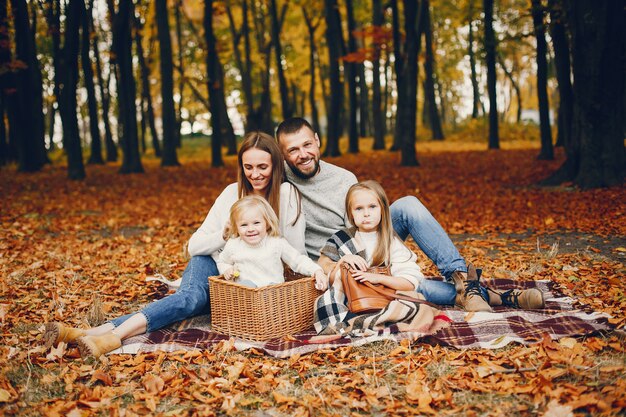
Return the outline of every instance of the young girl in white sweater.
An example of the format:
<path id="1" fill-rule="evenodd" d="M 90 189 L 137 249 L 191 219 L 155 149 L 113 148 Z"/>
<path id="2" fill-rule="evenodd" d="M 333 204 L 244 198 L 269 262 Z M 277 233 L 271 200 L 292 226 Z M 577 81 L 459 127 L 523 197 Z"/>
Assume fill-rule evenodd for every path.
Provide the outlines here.
<path id="1" fill-rule="evenodd" d="M 315 287 L 323 291 L 327 285 L 327 277 L 320 266 L 291 246 L 284 238 L 280 237 L 278 219 L 271 207 L 266 200 L 257 196 L 246 196 L 237 201 L 230 210 L 231 235 L 219 256 L 216 267 L 226 280 L 237 279 L 238 283 L 251 287 L 259 287 L 284 282 L 284 275 L 283 262 L 296 272 L 308 276 L 314 275 L 316 279 Z"/>

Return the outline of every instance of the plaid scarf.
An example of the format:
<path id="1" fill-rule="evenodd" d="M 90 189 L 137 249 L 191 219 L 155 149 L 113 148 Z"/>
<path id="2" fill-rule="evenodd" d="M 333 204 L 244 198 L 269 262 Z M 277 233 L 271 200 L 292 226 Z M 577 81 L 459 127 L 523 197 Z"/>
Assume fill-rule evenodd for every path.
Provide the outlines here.
<path id="1" fill-rule="evenodd" d="M 314 310 L 314 327 L 318 334 L 344 334 L 352 336 L 370 335 L 394 323 L 400 331 L 416 330 L 428 334 L 433 325 L 434 319 L 442 314 L 437 309 L 417 303 L 403 300 L 392 300 L 387 307 L 378 312 L 357 315 L 349 311 L 347 305 L 347 298 L 343 290 L 341 279 L 336 278 L 329 289 L 316 299 Z M 330 237 L 320 252 L 336 263 L 345 255 L 354 254 L 366 258 L 364 247 L 356 237 L 356 228 L 352 227 L 339 231 Z M 401 293 L 411 297 L 423 299 L 422 295 L 414 291 L 402 291 Z"/>

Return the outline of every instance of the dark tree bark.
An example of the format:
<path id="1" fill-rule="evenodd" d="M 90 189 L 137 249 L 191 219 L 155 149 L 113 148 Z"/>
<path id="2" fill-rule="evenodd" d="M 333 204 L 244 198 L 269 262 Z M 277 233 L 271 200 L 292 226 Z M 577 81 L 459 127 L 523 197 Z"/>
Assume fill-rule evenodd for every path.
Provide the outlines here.
<path id="1" fill-rule="evenodd" d="M 473 10 L 474 0 L 469 0 L 468 19 L 469 23 L 468 46 L 468 52 L 470 63 L 471 78 L 473 98 L 472 99 L 472 118 L 476 119 L 478 117 L 479 107 L 482 106 L 478 84 L 476 68 L 476 62 L 474 48 L 474 34 L 473 27 L 474 15 Z"/>
<path id="2" fill-rule="evenodd" d="M 45 13 L 48 27 L 48 32 L 52 42 L 52 58 L 54 71 L 53 86 L 53 95 L 58 106 L 59 93 L 60 73 L 59 65 L 62 59 L 60 56 L 60 7 L 59 0 L 53 0 L 46 3 L 47 8 Z M 54 144 L 53 140 L 55 129 L 56 117 L 56 107 L 51 103 L 49 114 L 49 126 L 48 128 L 50 144 L 50 150 L 54 148 Z"/>
<path id="3" fill-rule="evenodd" d="M 221 118 L 219 89 L 223 87 L 220 84 L 219 56 L 216 47 L 216 41 L 213 29 L 213 23 L 212 19 L 213 11 L 213 0 L 205 0 L 204 17 L 204 26 L 206 47 L 207 49 L 206 61 L 208 80 L 208 92 L 210 105 L 212 134 L 211 144 L 212 150 L 212 167 L 223 167 L 223 161 L 221 151 L 222 140 L 221 137 Z"/>
<path id="4" fill-rule="evenodd" d="M 220 87 L 218 91 L 221 115 L 220 119 L 221 125 L 221 133 L 222 143 L 227 146 L 227 155 L 237 155 L 237 147 L 236 138 L 232 124 L 229 118 L 224 89 L 224 75 L 222 65 L 218 65 L 219 77 L 219 83 Z M 218 64 L 219 62 L 219 56 L 218 58 Z"/>
<path id="5" fill-rule="evenodd" d="M 485 17 L 485 45 L 487 73 L 487 82 L 489 101 L 489 149 L 499 149 L 498 117 L 496 83 L 496 41 L 493 26 L 493 0 L 483 0 L 483 4 Z"/>
<path id="6" fill-rule="evenodd" d="M 555 57 L 555 63 L 556 75 L 558 83 L 559 99 L 558 122 L 558 128 L 556 146 L 563 146 L 571 141 L 571 131 L 573 115 L 573 101 L 571 79 L 571 70 L 569 44 L 565 28 L 563 4 L 561 0 L 549 0 L 548 3 L 550 11 L 550 33 L 552 40 Z"/>
<path id="7" fill-rule="evenodd" d="M 399 10 L 397 0 L 389 0 L 389 4 L 392 14 L 392 33 L 394 56 L 394 71 L 396 79 L 396 85 L 397 91 L 404 91 L 404 88 L 402 74 L 402 69 L 404 68 L 405 54 L 404 46 L 401 40 Z M 400 150 L 401 146 L 400 141 L 399 143 L 400 137 L 395 132 L 397 128 L 397 123 L 398 115 L 396 110 L 396 114 L 394 120 L 395 125 L 393 126 L 394 134 L 393 142 L 390 150 L 395 151 Z M 388 93 L 390 87 L 386 87 Z M 399 109 L 398 104 L 395 109 Z M 387 106 L 387 100 L 385 102 Z"/>
<path id="8" fill-rule="evenodd" d="M 86 177 L 82 157 L 81 142 L 77 118 L 77 104 L 76 91 L 78 80 L 79 29 L 82 15 L 85 7 L 83 0 L 70 0 L 66 9 L 65 30 L 64 42 L 61 55 L 63 60 L 59 68 L 63 69 L 60 74 L 60 86 L 59 107 L 63 128 L 63 142 L 68 160 L 68 178 L 76 180 Z"/>
<path id="9" fill-rule="evenodd" d="M 272 45 L 271 38 L 267 41 L 266 34 L 270 32 L 266 27 L 266 16 L 260 4 L 253 1 L 249 4 L 254 20 L 255 32 L 259 53 L 263 58 L 264 65 L 260 67 L 260 81 L 261 89 L 259 106 L 255 108 L 252 116 L 253 124 L 257 126 L 260 130 L 273 135 L 274 127 L 272 117 L 272 105 L 270 88 L 271 50 Z M 246 62 L 249 69 L 254 68 L 248 49 L 246 51 Z"/>
<path id="10" fill-rule="evenodd" d="M 319 115 L 315 96 L 316 86 L 316 56 L 317 52 L 315 40 L 315 33 L 318 27 L 321 19 L 317 19 L 314 23 L 312 18 L 308 14 L 306 5 L 301 7 L 309 35 L 309 70 L 310 74 L 309 99 L 309 103 L 311 110 L 312 127 L 321 139 L 321 134 L 319 120 Z"/>
<path id="11" fill-rule="evenodd" d="M 341 128 L 343 100 L 343 84 L 341 80 L 340 67 L 339 61 L 343 53 L 343 41 L 341 29 L 341 24 L 337 0 L 324 0 L 325 8 L 325 19 L 327 25 L 326 36 L 329 54 L 329 68 L 330 94 L 330 100 L 329 111 L 327 115 L 328 123 L 327 142 L 325 154 L 329 156 L 340 156 L 339 143 L 342 127 Z"/>
<path id="12" fill-rule="evenodd" d="M 366 137 L 371 135 L 371 120 L 370 109 L 369 90 L 365 74 L 365 63 L 359 63 L 358 66 L 359 90 L 359 133 L 360 137 Z"/>
<path id="13" fill-rule="evenodd" d="M 554 160 L 554 155 L 549 114 L 549 103 L 547 89 L 547 47 L 545 37 L 544 11 L 540 0 L 531 0 L 531 13 L 532 15 L 536 40 L 537 58 L 537 87 L 540 121 L 541 149 L 537 159 L 544 160 Z"/>
<path id="14" fill-rule="evenodd" d="M 179 101 L 178 107 L 176 110 L 176 127 L 175 131 L 177 135 L 176 140 L 176 147 L 179 148 L 182 146 L 181 130 L 182 122 L 182 111 L 184 99 L 184 72 L 183 49 L 182 38 L 181 15 L 182 0 L 177 0 L 175 7 L 175 21 L 177 41 L 177 49 L 178 67 L 180 72 L 178 85 Z"/>
<path id="15" fill-rule="evenodd" d="M 272 35 L 272 41 L 275 51 L 276 67 L 279 83 L 279 87 L 282 109 L 282 115 L 284 120 L 292 117 L 292 107 L 290 101 L 288 87 L 284 73 L 282 47 L 280 39 L 280 29 L 282 25 L 282 21 L 279 21 L 276 0 L 270 0 L 270 13 L 272 25 L 271 33 Z"/>
<path id="16" fill-rule="evenodd" d="M 167 2 L 166 0 L 156 0 L 155 4 L 156 10 L 156 18 L 160 52 L 161 90 L 162 112 L 161 112 L 163 131 L 163 148 L 161 166 L 176 166 L 180 165 L 177 159 L 176 144 L 178 139 L 176 113 L 173 97 L 174 92 L 173 85 L 173 72 L 171 40 L 169 28 Z"/>
<path id="17" fill-rule="evenodd" d="M 118 93 L 119 119 L 122 129 L 122 136 L 120 141 L 123 151 L 123 161 L 120 169 L 120 173 L 131 173 L 144 172 L 140 158 L 137 125 L 137 119 L 135 102 L 136 94 L 136 89 L 132 63 L 132 30 L 134 11 L 133 2 L 129 1 L 120 2 L 116 13 L 112 0 L 108 0 L 113 23 L 113 50 L 115 54 L 118 73 Z"/>
<path id="18" fill-rule="evenodd" d="M 45 146 L 45 128 L 43 112 L 42 87 L 42 82 L 28 10 L 24 0 L 11 0 L 11 9 L 13 16 L 13 26 L 15 34 L 16 60 L 21 62 L 25 65 L 14 72 L 13 80 L 15 89 L 8 107 L 9 123 L 13 125 L 14 136 L 17 153 L 18 171 L 30 172 L 39 171 L 47 161 Z"/>
<path id="19" fill-rule="evenodd" d="M 404 50 L 406 54 L 401 72 L 397 76 L 401 81 L 402 89 L 398 85 L 398 97 L 395 135 L 400 146 L 401 154 L 401 166 L 419 166 L 415 150 L 417 111 L 418 62 L 421 34 L 423 33 L 426 1 L 422 1 L 419 6 L 419 13 L 417 2 L 405 0 L 404 5 L 405 29 L 406 37 Z"/>
<path id="20" fill-rule="evenodd" d="M 15 155 L 10 152 L 6 127 L 5 114 L 7 97 L 6 96 L 6 90 L 11 84 L 9 78 L 12 74 L 7 68 L 11 60 L 11 55 L 9 35 L 9 25 L 7 13 L 7 3 L 0 3 L 0 167 L 15 159 Z"/>
<path id="21" fill-rule="evenodd" d="M 545 182 L 551 184 L 572 180 L 582 188 L 604 187 L 623 184 L 626 164 L 626 152 L 624 147 L 622 127 L 624 111 L 624 47 L 625 31 L 623 5 L 621 1 L 614 0 L 602 2 L 568 2 L 568 26 L 571 30 L 574 108 L 571 141 L 565 143 L 567 158 L 562 167 Z"/>
<path id="22" fill-rule="evenodd" d="M 142 42 L 141 31 L 142 25 L 138 18 L 136 21 L 136 26 L 135 37 L 140 74 L 141 84 L 142 110 L 145 114 L 147 120 L 147 124 L 151 135 L 151 141 L 155 156 L 160 157 L 162 156 L 160 143 L 155 121 L 154 109 L 151 94 L 149 78 L 149 69 L 145 57 Z"/>
<path id="23" fill-rule="evenodd" d="M 385 148 L 385 115 L 382 103 L 380 77 L 380 56 L 381 46 L 380 42 L 376 42 L 373 46 L 373 55 L 372 59 L 373 69 L 372 96 L 373 139 L 373 150 L 381 150 Z M 382 28 L 384 23 L 382 1 L 380 0 L 373 0 L 372 4 L 373 24 L 375 30 Z"/>
<path id="24" fill-rule="evenodd" d="M 424 14 L 425 57 L 424 67 L 425 71 L 425 89 L 424 93 L 428 103 L 427 110 L 429 123 L 432 133 L 432 139 L 437 140 L 443 140 L 444 136 L 435 96 L 434 69 L 433 39 L 432 34 L 432 28 L 430 14 L 429 0 L 421 0 L 427 3 L 423 6 Z"/>
<path id="25" fill-rule="evenodd" d="M 82 27 L 81 60 L 84 78 L 84 84 L 87 91 L 90 135 L 91 137 L 90 156 L 88 160 L 88 164 L 104 164 L 98 117 L 97 103 L 95 91 L 93 67 L 89 52 L 90 50 L 90 43 L 92 28 L 92 12 L 93 0 L 90 0 L 85 11 L 83 12 Z"/>
<path id="26" fill-rule="evenodd" d="M 348 149 L 350 153 L 359 153 L 359 137 L 357 117 L 358 111 L 357 79 L 358 71 L 358 64 L 354 62 L 344 62 L 345 76 L 348 82 L 349 102 L 349 123 Z M 346 6 L 347 25 L 348 31 L 348 53 L 353 53 L 357 51 L 356 41 L 354 34 L 356 27 L 353 14 L 353 9 L 352 0 L 345 0 Z"/>
<path id="27" fill-rule="evenodd" d="M 93 45 L 96 67 L 96 73 L 100 95 L 105 138 L 106 160 L 109 162 L 113 162 L 117 161 L 117 146 L 113 140 L 109 117 L 109 106 L 110 100 L 108 79 L 105 81 L 102 74 L 102 68 L 99 50 L 97 30 L 96 29 L 93 39 Z"/>

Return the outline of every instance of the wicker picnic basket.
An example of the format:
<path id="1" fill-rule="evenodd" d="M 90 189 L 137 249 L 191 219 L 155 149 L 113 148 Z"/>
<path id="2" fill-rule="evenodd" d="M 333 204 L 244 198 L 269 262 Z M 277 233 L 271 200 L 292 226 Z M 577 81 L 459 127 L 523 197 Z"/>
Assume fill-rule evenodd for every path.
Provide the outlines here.
<path id="1" fill-rule="evenodd" d="M 209 277 L 209 283 L 211 314 L 211 323 L 213 330 L 223 334 L 256 341 L 263 341 L 288 335 L 311 328 L 313 321 L 314 300 L 321 294 L 314 286 L 315 282 L 314 277 L 305 277 L 285 269 L 285 282 L 257 288 L 251 288 L 226 280 L 221 277 Z"/>

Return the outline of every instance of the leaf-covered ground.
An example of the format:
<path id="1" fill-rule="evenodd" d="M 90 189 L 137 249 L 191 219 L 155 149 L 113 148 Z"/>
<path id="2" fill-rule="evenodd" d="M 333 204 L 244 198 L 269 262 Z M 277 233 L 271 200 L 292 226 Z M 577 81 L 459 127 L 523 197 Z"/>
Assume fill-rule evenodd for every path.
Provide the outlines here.
<path id="1" fill-rule="evenodd" d="M 201 155 L 183 157 L 183 167 L 162 169 L 156 161 L 146 161 L 144 175 L 118 175 L 118 165 L 88 167 L 88 178 L 82 182 L 69 182 L 62 166 L 46 167 L 42 173 L 19 175 L 7 169 L 0 171 L 0 234 L 0 315 L 2 344 L 0 354 L 0 411 L 7 415 L 83 416 L 98 415 L 336 415 L 541 415 L 552 416 L 621 414 L 626 406 L 625 345 L 621 331 L 582 338 L 543 342 L 527 347 L 513 345 L 497 350 L 459 350 L 423 344 L 378 343 L 360 348 L 340 348 L 280 361 L 253 351 L 235 352 L 227 342 L 210 351 L 109 356 L 96 363 L 84 363 L 73 346 L 47 350 L 41 346 L 41 324 L 54 319 L 84 327 L 133 310 L 153 299 L 159 287 L 145 284 L 145 276 L 157 272 L 175 279 L 186 266 L 181 247 L 203 219 L 216 195 L 235 178 L 235 158 L 226 156 L 226 168 L 213 170 Z M 454 142 L 418 144 L 420 168 L 398 167 L 399 155 L 386 152 L 368 152 L 327 159 L 354 171 L 362 179 L 373 178 L 382 182 L 392 200 L 407 194 L 417 195 L 432 211 L 467 258 L 484 269 L 485 276 L 555 280 L 568 294 L 613 317 L 612 322 L 621 329 L 626 322 L 626 220 L 626 190 L 622 187 L 581 192 L 570 187 L 540 188 L 533 185 L 559 166 L 563 159 L 561 151 L 554 162 L 536 161 L 536 144 L 520 141 L 505 142 L 501 151 L 484 151 L 484 144 Z M 436 274 L 433 265 L 421 254 L 420 261 L 428 274 Z"/>

